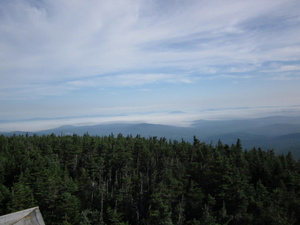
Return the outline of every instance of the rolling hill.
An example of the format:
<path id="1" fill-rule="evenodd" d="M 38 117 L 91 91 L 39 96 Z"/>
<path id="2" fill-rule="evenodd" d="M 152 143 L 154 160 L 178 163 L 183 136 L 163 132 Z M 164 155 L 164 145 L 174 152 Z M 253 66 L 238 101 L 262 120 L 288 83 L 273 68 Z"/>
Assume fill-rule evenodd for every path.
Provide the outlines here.
<path id="1" fill-rule="evenodd" d="M 174 140 L 179 140 L 183 139 L 190 142 L 193 140 L 193 136 L 197 136 L 203 142 L 215 144 L 220 140 L 225 144 L 230 144 L 235 143 L 238 138 L 241 140 L 244 149 L 250 149 L 254 147 L 265 149 L 273 149 L 277 153 L 286 153 L 291 150 L 295 157 L 300 158 L 300 117 L 263 117 L 265 118 L 232 120 L 214 120 L 216 121 L 200 120 L 194 121 L 190 127 L 180 127 L 158 124 L 153 124 L 143 123 L 137 124 L 127 123 L 103 124 L 88 126 L 72 126 L 68 125 L 52 129 L 35 132 L 35 134 L 40 135 L 56 134 L 57 135 L 69 135 L 76 134 L 81 135 L 85 134 L 103 136 L 111 134 L 117 135 L 121 133 L 125 136 L 130 135 L 134 136 L 139 135 L 146 137 L 152 136 L 163 137 Z M 34 133 L 28 132 L 11 132 L 7 133 L 1 133 L 5 135 L 23 135 L 27 133 L 31 135 Z"/>

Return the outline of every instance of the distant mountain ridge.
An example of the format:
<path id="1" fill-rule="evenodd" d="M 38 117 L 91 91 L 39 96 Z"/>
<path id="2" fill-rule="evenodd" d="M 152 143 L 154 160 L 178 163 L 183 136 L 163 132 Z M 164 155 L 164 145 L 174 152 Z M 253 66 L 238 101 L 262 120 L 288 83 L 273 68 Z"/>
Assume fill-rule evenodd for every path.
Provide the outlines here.
<path id="1" fill-rule="evenodd" d="M 298 158 L 300 158 L 300 116 L 296 117 L 276 117 L 268 117 L 253 119 L 223 120 L 216 120 L 212 121 L 206 120 L 198 120 L 193 122 L 192 126 L 188 127 L 179 127 L 167 125 L 143 123 L 136 124 L 130 123 L 125 123 L 103 124 L 87 126 L 77 126 L 67 125 L 52 129 L 35 132 L 17 132 L 1 133 L 4 135 L 24 135 L 26 134 L 31 135 L 35 134 L 40 135 L 47 135 L 51 134 L 60 135 L 72 135 L 74 134 L 81 135 L 85 134 L 103 136 L 112 134 L 116 135 L 121 134 L 125 136 L 130 135 L 134 136 L 139 135 L 146 137 L 155 136 L 175 140 L 183 140 L 191 142 L 194 136 L 207 143 L 216 144 L 220 140 L 225 144 L 234 144 L 238 138 L 241 140 L 242 144 L 245 149 L 250 149 L 254 147 L 265 149 L 273 149 L 278 153 L 286 153 L 290 151 Z"/>

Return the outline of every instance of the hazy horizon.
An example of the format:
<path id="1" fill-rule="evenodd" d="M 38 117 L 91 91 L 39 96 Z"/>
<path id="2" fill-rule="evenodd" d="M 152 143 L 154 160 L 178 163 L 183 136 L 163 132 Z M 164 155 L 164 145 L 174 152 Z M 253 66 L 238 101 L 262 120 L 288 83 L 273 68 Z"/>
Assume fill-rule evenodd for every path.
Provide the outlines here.
<path id="1" fill-rule="evenodd" d="M 204 110 L 201 112 L 197 112 L 189 113 L 181 111 L 161 112 L 138 113 L 132 114 L 100 115 L 72 117 L 48 118 L 32 118 L 21 120 L 3 121 L 5 120 L 0 121 L 1 126 L 0 128 L 0 132 L 6 132 L 21 131 L 36 132 L 44 130 L 56 128 L 67 125 L 78 126 L 83 126 L 107 124 L 130 123 L 134 124 L 145 123 L 166 125 L 170 125 L 180 127 L 190 127 L 195 121 L 202 120 L 213 120 L 217 121 L 222 120 L 229 120 L 250 119 L 277 116 L 292 117 L 299 116 L 300 106 L 291 106 L 287 108 L 276 107 L 256 108 L 239 108 L 217 109 L 212 109 Z"/>
<path id="2" fill-rule="evenodd" d="M 91 0 L 2 0 L 0 6 L 0 131 L 36 131 L 53 128 L 63 125 L 81 125 L 114 122 L 143 122 L 182 126 L 189 126 L 194 120 L 209 119 L 255 118 L 269 116 L 291 116 L 300 115 L 300 3 L 296 0 L 287 1 L 279 0 L 228 1 L 214 0 L 188 1 L 178 0 L 173 1 Z"/>

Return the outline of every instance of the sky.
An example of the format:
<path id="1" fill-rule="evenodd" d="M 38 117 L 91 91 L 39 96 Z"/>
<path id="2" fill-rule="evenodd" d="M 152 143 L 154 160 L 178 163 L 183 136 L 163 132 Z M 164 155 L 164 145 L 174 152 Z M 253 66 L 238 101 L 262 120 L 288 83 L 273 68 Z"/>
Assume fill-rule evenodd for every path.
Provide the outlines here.
<path id="1" fill-rule="evenodd" d="M 37 131 L 65 125 L 83 125 L 116 122 L 144 122 L 188 126 L 193 120 L 204 119 L 225 119 L 268 116 L 273 115 L 300 115 L 300 7 L 299 0 L 254 0 L 248 1 L 230 0 L 83 0 L 0 0 L 0 131 Z"/>

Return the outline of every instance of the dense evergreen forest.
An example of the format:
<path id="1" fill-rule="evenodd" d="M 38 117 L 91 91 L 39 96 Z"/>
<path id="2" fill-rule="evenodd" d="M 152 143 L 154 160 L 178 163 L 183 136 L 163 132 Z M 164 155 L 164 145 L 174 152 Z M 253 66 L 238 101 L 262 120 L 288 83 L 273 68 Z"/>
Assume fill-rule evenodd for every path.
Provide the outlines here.
<path id="1" fill-rule="evenodd" d="M 220 224 L 300 224 L 300 163 L 294 160 L 292 155 L 275 155 L 272 150 L 266 151 L 259 149 L 243 150 L 239 140 L 230 146 L 219 141 L 217 145 L 206 144 L 194 137 L 194 142 L 176 141 L 153 137 L 147 138 L 117 135 L 111 135 L 102 137 L 86 135 L 57 136 L 53 134 L 41 136 L 0 136 L 0 215 L 35 206 L 39 206 L 47 225 L 70 224 L 76 225 L 103 224 L 145 224 L 150 225 L 163 224 L 192 225 L 205 224 L 209 225 Z"/>

